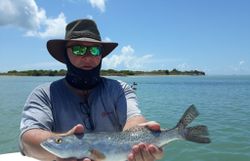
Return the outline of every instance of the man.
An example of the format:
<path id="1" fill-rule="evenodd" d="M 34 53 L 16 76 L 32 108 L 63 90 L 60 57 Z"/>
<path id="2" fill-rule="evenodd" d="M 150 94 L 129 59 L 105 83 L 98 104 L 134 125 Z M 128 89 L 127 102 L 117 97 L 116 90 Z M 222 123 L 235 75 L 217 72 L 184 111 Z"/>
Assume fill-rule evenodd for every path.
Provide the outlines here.
<path id="1" fill-rule="evenodd" d="M 136 95 L 129 85 L 123 82 L 102 77 L 100 77 L 100 72 L 102 59 L 110 53 L 118 44 L 113 42 L 102 42 L 97 26 L 94 21 L 87 19 L 81 19 L 69 23 L 66 27 L 65 39 L 61 40 L 49 40 L 47 43 L 47 48 L 50 54 L 57 60 L 67 65 L 67 73 L 65 78 L 58 80 L 54 82 L 41 85 L 34 89 L 26 101 L 22 115 L 21 123 L 20 127 L 21 131 L 20 138 L 20 147 L 23 154 L 42 160 L 62 160 L 40 148 L 40 143 L 44 140 L 52 136 L 59 135 L 69 135 L 86 132 L 113 131 L 122 131 L 137 125 L 142 126 L 147 126 L 151 129 L 160 130 L 159 124 L 152 122 L 146 122 L 145 118 L 142 116 L 137 104 Z M 162 158 L 163 154 L 161 149 L 153 145 L 147 145 L 141 142 L 139 145 L 135 145 L 128 156 L 128 161 L 137 160 L 135 161 L 146 160 L 148 161 Z M 84 161 L 90 160 L 88 157 Z"/>

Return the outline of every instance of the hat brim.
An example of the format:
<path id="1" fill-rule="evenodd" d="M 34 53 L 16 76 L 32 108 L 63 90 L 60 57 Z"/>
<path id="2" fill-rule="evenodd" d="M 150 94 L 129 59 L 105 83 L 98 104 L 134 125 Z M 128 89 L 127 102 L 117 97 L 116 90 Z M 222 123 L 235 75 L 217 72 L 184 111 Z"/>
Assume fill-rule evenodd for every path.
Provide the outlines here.
<path id="1" fill-rule="evenodd" d="M 52 56 L 57 60 L 65 64 L 65 60 L 64 55 L 66 51 L 66 44 L 70 42 L 85 42 L 90 43 L 101 44 L 102 46 L 102 58 L 104 58 L 106 56 L 113 50 L 117 47 L 118 43 L 112 42 L 105 42 L 96 40 L 89 38 L 81 38 L 79 39 L 69 39 L 71 40 L 57 39 L 49 40 L 47 43 L 47 49 Z"/>

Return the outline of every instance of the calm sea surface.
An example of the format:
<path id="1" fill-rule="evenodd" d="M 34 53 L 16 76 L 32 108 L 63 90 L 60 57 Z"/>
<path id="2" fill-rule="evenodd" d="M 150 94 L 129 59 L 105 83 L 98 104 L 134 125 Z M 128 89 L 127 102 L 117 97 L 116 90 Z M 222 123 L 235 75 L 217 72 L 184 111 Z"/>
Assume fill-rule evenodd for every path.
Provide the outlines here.
<path id="1" fill-rule="evenodd" d="M 154 120 L 160 123 L 162 127 L 171 128 L 176 124 L 187 107 L 192 104 L 196 105 L 201 115 L 191 124 L 206 124 L 209 128 L 212 143 L 207 145 L 197 144 L 184 141 L 178 141 L 170 143 L 165 149 L 166 150 L 165 157 L 161 160 L 168 161 L 250 161 L 250 76 L 206 76 L 202 77 L 182 76 L 173 77 L 163 76 L 156 77 L 144 76 L 142 77 L 113 77 L 111 78 L 123 80 L 130 84 L 134 82 L 138 83 L 136 92 L 138 97 L 140 108 L 148 120 Z M 18 139 L 20 115 L 26 98 L 33 88 L 40 84 L 56 80 L 61 77 L 14 77 L 0 76 L 0 154 L 2 153 L 18 151 Z"/>

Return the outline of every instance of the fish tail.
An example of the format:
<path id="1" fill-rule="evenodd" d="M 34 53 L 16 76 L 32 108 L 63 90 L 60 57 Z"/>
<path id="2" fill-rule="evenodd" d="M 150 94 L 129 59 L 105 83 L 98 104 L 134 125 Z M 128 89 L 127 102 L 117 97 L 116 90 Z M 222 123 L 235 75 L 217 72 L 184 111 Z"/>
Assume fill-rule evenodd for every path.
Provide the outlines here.
<path id="1" fill-rule="evenodd" d="M 176 128 L 177 128 L 180 135 L 185 139 L 193 142 L 202 143 L 210 143 L 211 141 L 207 136 L 209 135 L 208 130 L 208 128 L 204 125 L 199 125 L 192 127 L 187 127 L 199 114 L 195 106 L 193 105 L 191 105 L 185 112 L 178 123 L 177 122 Z"/>
<path id="2" fill-rule="evenodd" d="M 177 123 L 176 127 L 180 128 L 178 129 L 183 129 L 187 127 L 187 125 L 191 123 L 199 114 L 199 113 L 194 105 L 191 105 L 185 112 L 178 123 Z"/>
<path id="3" fill-rule="evenodd" d="M 208 134 L 208 130 L 206 126 L 204 125 L 200 125 L 198 126 L 190 127 L 186 128 L 185 137 L 184 137 L 185 139 L 193 142 L 202 143 L 210 143 L 211 141 L 209 137 L 206 137 L 210 134 Z"/>

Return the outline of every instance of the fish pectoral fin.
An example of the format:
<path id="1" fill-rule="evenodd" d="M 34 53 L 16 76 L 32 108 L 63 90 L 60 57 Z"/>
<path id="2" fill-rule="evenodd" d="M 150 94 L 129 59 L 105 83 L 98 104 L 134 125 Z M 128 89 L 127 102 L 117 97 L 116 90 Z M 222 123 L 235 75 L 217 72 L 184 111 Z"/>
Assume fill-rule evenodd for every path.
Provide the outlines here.
<path id="1" fill-rule="evenodd" d="M 105 154 L 100 151 L 99 151 L 96 149 L 90 149 L 89 151 L 92 159 L 93 158 L 96 160 L 104 160 L 106 158 Z"/>

